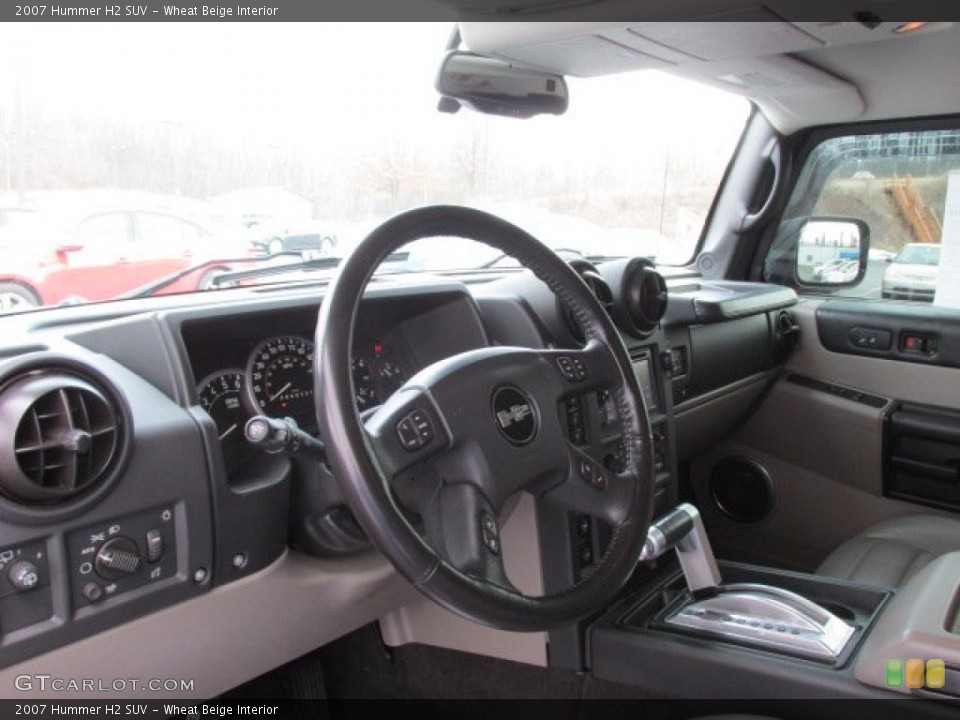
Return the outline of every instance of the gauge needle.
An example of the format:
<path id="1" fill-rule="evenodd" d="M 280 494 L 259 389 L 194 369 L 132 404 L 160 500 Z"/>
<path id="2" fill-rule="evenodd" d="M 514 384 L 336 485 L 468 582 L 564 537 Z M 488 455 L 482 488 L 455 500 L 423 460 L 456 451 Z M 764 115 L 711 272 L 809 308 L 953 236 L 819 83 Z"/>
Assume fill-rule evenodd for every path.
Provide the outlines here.
<path id="1" fill-rule="evenodd" d="M 222 440 L 233 432 L 238 428 L 238 424 L 235 423 L 229 427 L 229 428 L 219 435 L 219 440 L 223 441 Z"/>
<path id="2" fill-rule="evenodd" d="M 278 397 L 288 390 L 292 384 L 292 382 L 289 382 L 285 385 L 277 392 L 268 399 L 268 402 L 272 402 Z"/>

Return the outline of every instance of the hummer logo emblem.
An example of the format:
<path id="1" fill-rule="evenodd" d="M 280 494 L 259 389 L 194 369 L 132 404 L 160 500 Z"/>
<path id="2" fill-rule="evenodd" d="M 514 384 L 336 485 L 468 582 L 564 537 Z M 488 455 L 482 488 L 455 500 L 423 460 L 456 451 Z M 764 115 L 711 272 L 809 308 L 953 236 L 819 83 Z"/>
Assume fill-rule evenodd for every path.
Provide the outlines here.
<path id="1" fill-rule="evenodd" d="M 537 418 L 535 407 L 530 399 L 516 387 L 506 386 L 496 390 L 492 398 L 493 412 L 498 428 L 508 441 L 516 445 L 523 445 L 529 442 L 535 437 L 537 430 Z"/>

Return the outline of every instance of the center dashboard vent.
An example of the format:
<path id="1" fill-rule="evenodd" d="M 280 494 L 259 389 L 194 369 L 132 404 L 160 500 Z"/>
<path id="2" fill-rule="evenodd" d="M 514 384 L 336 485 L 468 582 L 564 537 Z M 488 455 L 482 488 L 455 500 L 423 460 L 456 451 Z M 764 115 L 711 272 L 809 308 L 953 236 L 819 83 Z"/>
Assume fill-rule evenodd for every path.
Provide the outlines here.
<path id="1" fill-rule="evenodd" d="M 610 287 L 593 264 L 588 261 L 580 259 L 574 259 L 569 261 L 573 268 L 590 289 L 608 315 L 612 315 L 614 302 L 613 294 Z M 578 342 L 583 343 L 585 339 L 585 334 L 573 311 L 558 299 L 558 303 L 560 303 L 562 315 L 571 334 Z"/>
<path id="2" fill-rule="evenodd" d="M 621 328 L 635 337 L 643 338 L 655 331 L 667 310 L 668 300 L 668 289 L 664 277 L 657 271 L 653 262 L 646 258 L 636 257 L 605 263 L 601 266 L 604 276 L 614 289 L 614 316 Z"/>
<path id="3" fill-rule="evenodd" d="M 55 504 L 62 503 L 103 483 L 119 459 L 122 438 L 120 414 L 117 407 L 93 382 L 56 369 L 25 374 L 8 383 L 0 393 L 0 425 L 16 430 L 0 443 L 0 493 L 8 499 L 27 504 Z"/>

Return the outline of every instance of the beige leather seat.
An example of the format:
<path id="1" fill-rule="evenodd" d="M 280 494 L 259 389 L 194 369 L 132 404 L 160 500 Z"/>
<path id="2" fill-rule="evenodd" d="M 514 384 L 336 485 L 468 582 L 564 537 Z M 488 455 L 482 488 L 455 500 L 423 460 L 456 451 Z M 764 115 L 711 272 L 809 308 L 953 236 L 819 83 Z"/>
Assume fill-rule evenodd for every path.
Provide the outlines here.
<path id="1" fill-rule="evenodd" d="M 894 587 L 901 586 L 938 556 L 960 549 L 960 520 L 929 515 L 912 515 L 882 521 L 846 541 L 830 554 L 818 569 L 817 573 L 863 583 Z"/>

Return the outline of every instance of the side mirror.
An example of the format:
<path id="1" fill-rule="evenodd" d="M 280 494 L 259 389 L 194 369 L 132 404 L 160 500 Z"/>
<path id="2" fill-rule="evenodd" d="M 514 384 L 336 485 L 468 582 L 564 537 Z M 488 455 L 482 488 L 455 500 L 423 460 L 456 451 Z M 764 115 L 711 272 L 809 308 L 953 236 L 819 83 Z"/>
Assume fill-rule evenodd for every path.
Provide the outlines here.
<path id="1" fill-rule="evenodd" d="M 453 49 L 448 52 L 442 61 L 436 84 L 437 91 L 443 96 L 440 105 L 441 111 L 456 112 L 462 105 L 482 113 L 520 118 L 527 118 L 542 114 L 562 114 L 568 107 L 568 95 L 567 84 L 562 76 L 513 66 L 507 62 Z"/>
<path id="2" fill-rule="evenodd" d="M 861 219 L 836 217 L 814 217 L 808 219 L 800 229 L 796 255 L 796 277 L 802 285 L 827 288 L 852 286 L 860 282 L 866 274 L 869 257 L 869 227 Z"/>
<path id="3" fill-rule="evenodd" d="M 63 244 L 59 245 L 56 249 L 56 253 L 64 255 L 66 254 L 80 251 L 84 249 L 84 245 L 75 243 L 73 244 Z"/>

